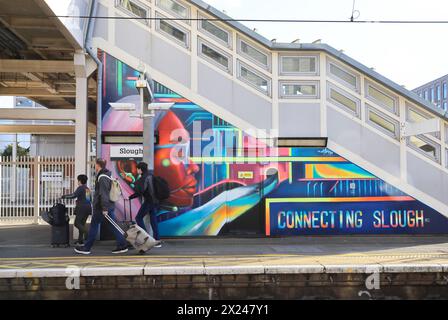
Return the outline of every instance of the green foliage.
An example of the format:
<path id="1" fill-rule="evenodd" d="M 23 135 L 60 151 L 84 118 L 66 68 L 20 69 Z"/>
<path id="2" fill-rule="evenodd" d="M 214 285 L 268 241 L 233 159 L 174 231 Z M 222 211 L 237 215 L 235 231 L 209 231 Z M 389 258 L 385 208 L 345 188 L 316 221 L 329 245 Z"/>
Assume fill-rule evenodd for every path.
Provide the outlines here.
<path id="1" fill-rule="evenodd" d="M 11 157 L 12 155 L 13 150 L 13 146 L 14 145 L 10 144 L 0 153 L 0 157 L 1 156 Z M 20 146 L 17 146 L 17 156 L 28 156 L 29 154 L 30 148 L 24 148 Z"/>

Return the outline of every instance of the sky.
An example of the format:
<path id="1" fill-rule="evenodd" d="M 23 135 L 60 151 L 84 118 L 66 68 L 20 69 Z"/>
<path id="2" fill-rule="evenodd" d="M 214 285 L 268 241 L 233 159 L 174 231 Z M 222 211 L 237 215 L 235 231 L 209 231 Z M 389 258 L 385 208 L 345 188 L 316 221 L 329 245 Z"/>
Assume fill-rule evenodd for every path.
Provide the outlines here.
<path id="1" fill-rule="evenodd" d="M 417 25 L 365 24 L 287 23 L 263 23 L 243 22 L 252 29 L 256 28 L 259 34 L 269 39 L 277 39 L 277 42 L 291 42 L 299 37 L 301 43 L 308 43 L 319 39 L 362 63 L 410 90 L 448 73 L 448 24 Z M 352 12 L 353 0 L 278 0 L 272 1 L 262 0 L 204 0 L 209 4 L 226 13 L 234 19 L 315 19 L 348 20 Z M 356 0 L 355 9 L 360 12 L 359 20 L 448 20 L 448 0 Z M 275 2 L 275 9 L 271 6 Z"/>

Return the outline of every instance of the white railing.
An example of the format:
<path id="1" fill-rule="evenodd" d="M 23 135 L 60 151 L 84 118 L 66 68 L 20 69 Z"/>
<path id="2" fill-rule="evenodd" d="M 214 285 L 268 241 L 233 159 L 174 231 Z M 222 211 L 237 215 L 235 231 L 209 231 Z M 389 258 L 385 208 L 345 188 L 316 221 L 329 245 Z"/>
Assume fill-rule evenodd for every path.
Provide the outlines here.
<path id="1" fill-rule="evenodd" d="M 10 157 L 0 157 L 0 225 L 5 224 L 35 224 L 40 223 L 40 216 L 42 212 L 52 207 L 60 198 L 64 194 L 73 192 L 76 187 L 76 180 L 74 168 L 74 157 L 18 157 L 14 160 Z M 69 212 L 70 216 L 73 216 L 74 206 L 74 200 L 64 200 Z M 88 166 L 88 170 L 87 174 L 89 178 L 94 176 L 93 162 L 91 161 Z M 93 182 L 93 179 L 89 179 L 89 184 Z"/>

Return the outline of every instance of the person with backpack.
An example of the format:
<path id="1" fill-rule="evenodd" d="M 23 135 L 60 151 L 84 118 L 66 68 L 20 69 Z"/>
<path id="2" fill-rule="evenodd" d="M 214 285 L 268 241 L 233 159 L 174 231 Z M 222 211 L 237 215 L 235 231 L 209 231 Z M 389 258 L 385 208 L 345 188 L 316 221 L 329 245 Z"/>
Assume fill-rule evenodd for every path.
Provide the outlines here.
<path id="1" fill-rule="evenodd" d="M 92 212 L 91 199 L 91 192 L 87 185 L 88 177 L 83 174 L 77 176 L 78 187 L 73 193 L 64 195 L 60 199 L 76 199 L 76 204 L 74 212 L 75 216 L 74 226 L 79 230 L 79 234 L 78 239 L 75 245 L 83 245 L 88 233 L 88 229 L 86 225 L 86 222 L 89 216 Z"/>
<path id="2" fill-rule="evenodd" d="M 106 160 L 102 159 L 96 159 L 95 169 L 97 173 L 96 177 L 95 190 L 93 197 L 93 212 L 91 224 L 88 236 L 84 246 L 75 248 L 75 252 L 79 254 L 83 254 L 87 255 L 91 253 L 91 249 L 104 218 L 107 215 L 115 221 L 114 211 L 115 207 L 115 203 L 118 199 L 118 195 L 119 189 L 118 182 L 111 177 L 112 173 L 106 167 Z M 115 254 L 124 253 L 128 251 L 127 241 L 121 233 L 109 223 L 107 225 L 111 229 L 117 240 L 117 248 L 111 252 Z"/>
<path id="3" fill-rule="evenodd" d="M 150 221 L 151 227 L 153 231 L 153 238 L 159 242 L 160 240 L 158 229 L 157 214 L 157 209 L 159 202 L 156 195 L 154 187 L 154 176 L 150 173 L 148 169 L 148 165 L 144 162 L 140 162 L 137 166 L 137 171 L 140 176 L 138 180 L 135 183 L 135 193 L 130 196 L 128 200 L 131 200 L 139 197 L 142 198 L 142 203 L 140 208 L 137 214 L 135 219 L 138 226 L 147 231 L 144 222 L 144 218 L 148 213 L 150 216 Z M 161 248 L 161 241 L 154 247 Z"/>

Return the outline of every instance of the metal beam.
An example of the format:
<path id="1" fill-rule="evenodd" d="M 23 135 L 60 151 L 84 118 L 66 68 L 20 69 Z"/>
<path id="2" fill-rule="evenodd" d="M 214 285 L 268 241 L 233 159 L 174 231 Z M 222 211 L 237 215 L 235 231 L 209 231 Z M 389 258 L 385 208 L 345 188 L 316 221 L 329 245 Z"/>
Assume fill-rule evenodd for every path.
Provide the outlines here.
<path id="1" fill-rule="evenodd" d="M 11 32 L 20 39 L 39 56 L 44 59 L 47 59 L 47 55 L 36 48 L 31 48 L 31 45 L 29 41 L 18 31 L 7 22 L 6 19 L 2 18 L 0 18 L 0 21 L 5 25 L 6 25 Z"/>
<path id="2" fill-rule="evenodd" d="M 29 72 L 52 73 L 73 73 L 75 70 L 74 66 L 73 61 L 47 60 L 28 60 L 6 59 L 0 59 L 0 68 L 1 72 L 8 72 L 12 73 L 17 72 Z"/>
<path id="3" fill-rule="evenodd" d="M 17 17 L 13 16 L 8 19 L 10 26 L 16 29 L 23 29 L 46 30 L 53 30 L 57 29 L 55 25 L 48 18 L 44 18 L 22 17 Z"/>
<path id="4" fill-rule="evenodd" d="M 2 108 L 0 111 L 0 119 L 5 120 L 76 120 L 76 109 L 60 109 L 56 110 L 50 109 L 24 108 Z"/>
<path id="5" fill-rule="evenodd" d="M 42 83 L 44 87 L 46 87 L 49 92 L 53 94 L 57 94 L 58 92 L 55 87 L 55 85 L 51 83 L 51 82 L 36 75 L 32 73 L 28 72 L 24 73 L 21 73 L 29 79 L 33 81 Z"/>
<path id="6" fill-rule="evenodd" d="M 22 125 L 0 125 L 0 133 L 5 134 L 17 133 L 30 134 L 45 134 L 52 135 L 50 134 L 59 135 L 75 135 L 75 126 L 49 125 L 26 125 L 20 124 Z M 88 127 L 89 134 L 95 134 L 96 126 L 89 122 Z"/>
<path id="7" fill-rule="evenodd" d="M 73 135 L 75 132 L 75 126 L 50 125 L 25 125 L 0 125 L 0 133 L 7 134 L 11 133 L 30 134 L 42 134 Z"/>
<path id="8" fill-rule="evenodd" d="M 34 1 L 49 18 L 60 32 L 61 34 L 73 48 L 74 50 L 78 50 L 82 49 L 82 45 L 78 43 L 74 36 L 71 33 L 62 22 L 59 18 L 55 17 L 54 18 L 54 13 L 49 6 L 44 0 L 34 0 Z"/>
<path id="9" fill-rule="evenodd" d="M 21 96 L 33 98 L 52 97 L 68 98 L 72 98 L 76 97 L 76 92 L 64 92 L 56 94 L 51 94 L 48 90 L 39 88 L 14 88 L 8 87 L 10 88 L 0 88 L 0 96 Z M 89 94 L 89 98 L 94 98 L 97 96 L 93 93 Z"/>

